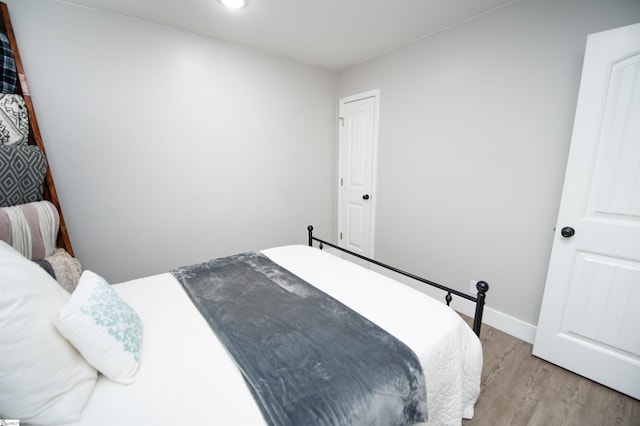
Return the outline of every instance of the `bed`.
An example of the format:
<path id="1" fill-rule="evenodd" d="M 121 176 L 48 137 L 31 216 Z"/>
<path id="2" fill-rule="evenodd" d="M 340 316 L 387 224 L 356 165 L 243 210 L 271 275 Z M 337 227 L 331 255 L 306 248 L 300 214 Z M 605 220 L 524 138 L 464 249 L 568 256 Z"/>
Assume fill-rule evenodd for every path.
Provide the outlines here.
<path id="1" fill-rule="evenodd" d="M 101 377 L 78 425 L 122 424 L 123 420 L 137 418 L 141 410 L 138 404 L 126 403 L 132 401 L 147 401 L 152 409 L 149 416 L 132 424 L 160 424 L 164 423 L 202 424 L 203 419 L 209 419 L 210 424 L 232 424 L 238 421 L 238 412 L 243 412 L 243 424 L 264 424 L 264 420 L 233 361 L 227 356 L 221 343 L 210 335 L 211 331 L 170 273 L 116 285 L 117 291 L 137 309 L 146 324 L 153 324 L 154 328 L 147 326 L 145 340 L 150 346 L 134 384 L 125 388 Z M 482 354 L 478 339 L 460 317 L 441 303 L 408 287 L 330 254 L 305 246 L 287 246 L 262 251 L 265 255 L 327 293 L 339 299 L 361 314 L 368 317 L 406 343 L 418 354 L 427 378 L 429 413 L 433 424 L 458 424 L 461 417 L 471 417 L 479 391 Z M 158 305 L 148 305 L 145 289 L 152 286 Z M 176 359 L 191 360 L 172 371 L 167 371 L 166 365 L 175 363 Z M 167 337 L 157 330 L 156 325 L 180 341 L 167 346 Z M 120 408 L 111 417 L 105 416 L 105 408 L 114 403 Z M 194 324 L 189 334 L 184 333 L 186 317 Z M 197 377 L 189 373 L 193 365 L 202 366 Z M 216 395 L 212 398 L 207 393 L 195 390 L 211 388 Z M 157 406 L 177 408 L 169 411 L 157 410 Z M 221 379 L 232 386 L 219 386 Z"/>
<path id="2" fill-rule="evenodd" d="M 144 326 L 141 359 L 130 384 L 117 383 L 100 374 L 92 381 L 86 377 L 78 381 L 89 398 L 81 409 L 81 418 L 68 424 L 76 425 L 205 424 L 233 424 L 262 425 L 267 423 L 236 363 L 204 319 L 174 275 L 169 272 L 110 286 L 139 316 Z M 393 279 L 306 244 L 263 249 L 263 255 L 373 322 L 407 345 L 417 355 L 427 383 L 428 425 L 459 425 L 462 418 L 471 418 L 480 389 L 480 376 L 482 365 L 482 350 L 478 337 L 460 316 L 445 304 Z M 6 306 L 0 306 L 11 318 L 12 323 L 20 323 L 20 314 L 7 312 Z M 32 303 L 32 308 L 42 312 L 47 310 Z M 310 235 L 309 240 L 330 244 Z M 68 297 L 62 297 L 60 304 L 68 303 Z M 4 385 L 0 371 L 0 392 Z M 0 343 L 8 347 L 0 334 Z M 56 308 L 53 316 L 61 315 Z"/>

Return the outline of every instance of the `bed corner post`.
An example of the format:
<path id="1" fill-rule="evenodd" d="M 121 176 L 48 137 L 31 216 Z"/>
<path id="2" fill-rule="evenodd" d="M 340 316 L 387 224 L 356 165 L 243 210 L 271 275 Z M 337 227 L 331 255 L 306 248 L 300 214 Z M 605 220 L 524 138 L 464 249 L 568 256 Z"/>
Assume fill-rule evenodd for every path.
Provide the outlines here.
<path id="1" fill-rule="evenodd" d="M 307 228 L 308 232 L 308 246 L 310 246 L 310 248 L 313 244 L 313 237 L 312 233 L 313 229 L 313 226 L 309 225 Z"/>
<path id="2" fill-rule="evenodd" d="M 478 281 L 476 285 L 477 291 L 478 289 L 476 307 L 473 325 L 473 330 L 478 337 L 480 337 L 480 332 L 485 301 L 486 293 L 489 289 L 489 285 L 484 281 Z"/>

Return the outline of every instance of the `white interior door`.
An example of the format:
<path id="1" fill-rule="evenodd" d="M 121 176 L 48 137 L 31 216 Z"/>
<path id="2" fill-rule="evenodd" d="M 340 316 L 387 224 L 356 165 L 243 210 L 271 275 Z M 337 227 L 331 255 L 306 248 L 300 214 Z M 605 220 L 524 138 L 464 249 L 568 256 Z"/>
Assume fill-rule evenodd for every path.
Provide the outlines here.
<path id="1" fill-rule="evenodd" d="M 374 192 L 375 152 L 377 125 L 377 110 L 378 92 L 374 91 L 341 99 L 340 103 L 339 132 L 339 189 L 338 236 L 339 246 L 369 257 L 373 256 L 374 207 L 376 194 Z"/>
<path id="2" fill-rule="evenodd" d="M 587 46 L 567 170 L 546 285 L 533 351 L 535 355 L 636 398 L 640 398 L 640 24 L 588 36 Z"/>

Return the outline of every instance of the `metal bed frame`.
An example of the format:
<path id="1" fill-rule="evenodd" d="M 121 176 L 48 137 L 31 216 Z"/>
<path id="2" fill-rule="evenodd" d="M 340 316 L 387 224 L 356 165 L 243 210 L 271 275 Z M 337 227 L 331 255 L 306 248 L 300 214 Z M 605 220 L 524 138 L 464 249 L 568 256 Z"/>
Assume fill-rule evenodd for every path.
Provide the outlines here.
<path id="1" fill-rule="evenodd" d="M 475 297 L 418 276 L 364 256 L 313 236 L 313 226 L 309 225 L 307 228 L 308 232 L 308 246 L 313 247 L 313 241 L 319 242 L 319 249 L 323 250 L 324 244 L 338 250 L 346 253 L 402 275 L 437 288 L 446 292 L 445 300 L 448 307 L 453 299 L 452 294 L 471 301 L 475 303 L 475 312 L 472 329 L 479 338 L 486 295 L 489 289 L 489 285 L 484 281 L 478 281 L 476 285 L 477 293 Z"/>

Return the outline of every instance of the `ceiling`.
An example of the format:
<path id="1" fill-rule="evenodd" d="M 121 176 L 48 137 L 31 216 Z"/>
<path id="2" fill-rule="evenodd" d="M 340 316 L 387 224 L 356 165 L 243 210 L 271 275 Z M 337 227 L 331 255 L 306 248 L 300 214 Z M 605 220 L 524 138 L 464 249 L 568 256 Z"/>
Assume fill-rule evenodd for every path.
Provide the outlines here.
<path id="1" fill-rule="evenodd" d="M 423 38 L 456 24 L 493 10 L 513 3 L 518 0 L 250 0 L 246 7 L 235 10 L 227 9 L 216 0 L 62 0 L 67 3 L 80 5 L 189 31 L 194 33 L 237 44 L 291 59 L 303 63 L 337 71 Z"/>

